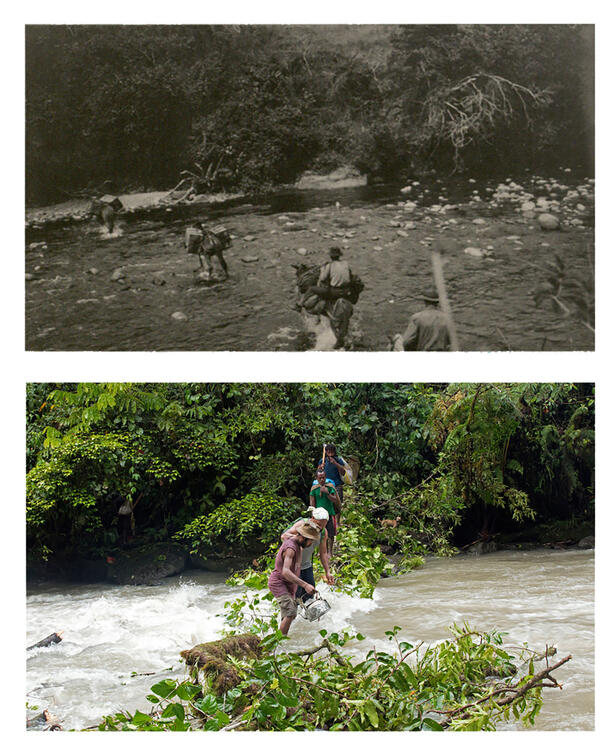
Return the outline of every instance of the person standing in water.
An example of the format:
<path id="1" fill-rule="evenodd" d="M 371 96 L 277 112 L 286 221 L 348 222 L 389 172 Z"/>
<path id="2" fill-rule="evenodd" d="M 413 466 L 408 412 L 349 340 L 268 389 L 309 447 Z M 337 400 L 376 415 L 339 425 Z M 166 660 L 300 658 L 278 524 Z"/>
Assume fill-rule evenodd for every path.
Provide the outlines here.
<path id="1" fill-rule="evenodd" d="M 274 568 L 268 579 L 268 587 L 279 603 L 281 620 L 280 629 L 283 635 L 287 635 L 291 625 L 297 614 L 297 607 L 295 599 L 297 587 L 301 586 L 307 594 L 315 594 L 315 587 L 299 577 L 303 548 L 310 546 L 320 538 L 319 529 L 312 520 L 300 521 L 296 526 L 294 534 L 283 542 L 276 555 Z"/>

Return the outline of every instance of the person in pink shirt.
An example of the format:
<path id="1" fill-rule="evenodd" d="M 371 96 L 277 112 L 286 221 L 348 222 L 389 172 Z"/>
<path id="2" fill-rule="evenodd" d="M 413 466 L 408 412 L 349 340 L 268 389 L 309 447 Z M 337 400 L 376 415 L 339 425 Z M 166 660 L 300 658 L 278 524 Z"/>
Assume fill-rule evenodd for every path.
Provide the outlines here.
<path id="1" fill-rule="evenodd" d="M 312 594 L 316 591 L 314 586 L 300 578 L 302 550 L 320 539 L 320 532 L 318 527 L 310 518 L 298 523 L 293 527 L 294 535 L 283 542 L 276 556 L 274 568 L 268 579 L 268 587 L 279 603 L 281 616 L 280 630 L 283 635 L 287 635 L 290 627 L 297 614 L 297 607 L 295 599 L 297 587 L 301 586 L 307 594 Z"/>

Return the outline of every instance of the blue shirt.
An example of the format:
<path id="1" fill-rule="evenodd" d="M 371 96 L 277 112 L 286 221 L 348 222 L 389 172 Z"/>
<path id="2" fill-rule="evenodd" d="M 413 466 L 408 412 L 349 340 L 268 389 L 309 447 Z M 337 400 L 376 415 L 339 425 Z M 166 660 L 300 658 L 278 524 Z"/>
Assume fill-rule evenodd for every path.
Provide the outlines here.
<path id="1" fill-rule="evenodd" d="M 342 477 L 340 473 L 333 463 L 327 458 L 324 463 L 324 468 L 326 475 L 326 477 L 334 482 L 336 487 L 342 486 L 343 482 Z M 345 462 L 339 457 L 335 457 L 335 459 L 340 465 L 345 466 Z M 321 468 L 322 462 L 321 458 L 317 466 Z"/>

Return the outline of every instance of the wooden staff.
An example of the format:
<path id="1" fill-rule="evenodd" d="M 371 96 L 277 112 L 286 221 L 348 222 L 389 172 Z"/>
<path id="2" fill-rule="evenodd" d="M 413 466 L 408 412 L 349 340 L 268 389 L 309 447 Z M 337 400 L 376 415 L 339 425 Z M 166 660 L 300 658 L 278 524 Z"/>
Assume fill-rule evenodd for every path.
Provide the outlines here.
<path id="1" fill-rule="evenodd" d="M 324 470 L 325 458 L 326 444 L 323 444 L 323 450 L 322 463 L 322 467 Z"/>
<path id="2" fill-rule="evenodd" d="M 459 346 L 455 324 L 452 315 L 446 289 L 442 267 L 442 263 L 440 254 L 438 250 L 432 249 L 432 264 L 435 283 L 439 298 L 441 308 L 448 318 L 448 325 L 451 351 L 459 351 Z"/>

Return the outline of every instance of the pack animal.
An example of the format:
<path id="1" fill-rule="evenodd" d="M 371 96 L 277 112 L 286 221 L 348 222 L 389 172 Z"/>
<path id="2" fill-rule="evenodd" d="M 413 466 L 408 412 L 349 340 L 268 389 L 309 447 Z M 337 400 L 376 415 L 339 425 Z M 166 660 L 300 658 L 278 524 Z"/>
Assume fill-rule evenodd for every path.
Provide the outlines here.
<path id="1" fill-rule="evenodd" d="M 344 297 L 336 298 L 325 298 L 312 291 L 312 287 L 317 289 L 317 283 L 320 271 L 319 267 L 302 264 L 292 266 L 296 269 L 297 286 L 300 296 L 300 305 L 302 309 L 314 315 L 324 315 L 328 318 L 333 333 L 339 345 L 343 345 L 353 311 L 353 303 Z"/>
<path id="2" fill-rule="evenodd" d="M 384 519 L 380 522 L 382 527 L 385 528 L 396 528 L 400 521 L 400 517 L 396 517 L 395 519 Z"/>
<path id="3" fill-rule="evenodd" d="M 116 211 L 111 205 L 100 200 L 97 199 L 92 201 L 90 208 L 89 214 L 95 217 L 100 224 L 106 228 L 109 234 L 113 232 L 115 223 Z"/>

